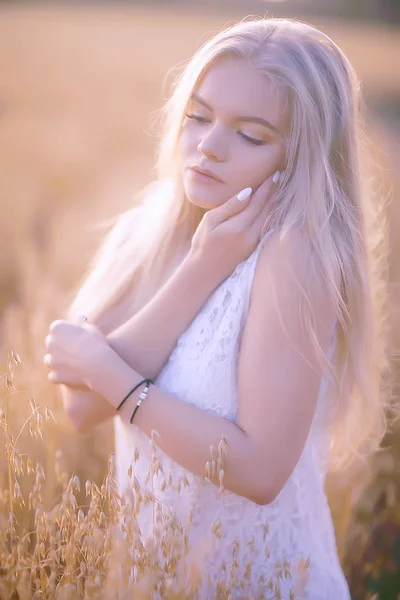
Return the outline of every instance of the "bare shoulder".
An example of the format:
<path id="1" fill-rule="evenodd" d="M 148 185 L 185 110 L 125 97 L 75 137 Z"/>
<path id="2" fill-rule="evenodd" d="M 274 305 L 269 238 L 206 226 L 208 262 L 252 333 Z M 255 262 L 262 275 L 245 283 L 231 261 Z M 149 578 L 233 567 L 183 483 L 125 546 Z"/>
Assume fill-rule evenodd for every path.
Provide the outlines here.
<path id="1" fill-rule="evenodd" d="M 298 231 L 290 232 L 280 241 L 278 233 L 273 232 L 265 241 L 259 253 L 254 275 L 249 310 L 244 327 L 238 362 L 238 407 L 236 423 L 247 434 L 257 450 L 256 467 L 260 470 L 268 466 L 268 476 L 261 496 L 264 503 L 271 502 L 284 486 L 300 457 L 309 433 L 321 383 L 322 365 L 315 347 L 315 340 L 325 353 L 329 346 L 335 313 L 329 292 L 321 274 L 310 263 L 310 258 L 307 254 L 307 245 Z M 302 308 L 305 304 L 311 311 L 314 329 L 312 335 L 305 325 Z"/>
<path id="2" fill-rule="evenodd" d="M 257 268 L 258 272 L 274 272 L 279 265 L 279 270 L 290 271 L 295 270 L 298 268 L 306 270 L 309 263 L 309 256 L 307 247 L 305 243 L 303 234 L 297 229 L 289 230 L 281 239 L 281 233 L 278 231 L 273 231 L 267 238 L 260 251 L 257 263 Z"/>
<path id="3" fill-rule="evenodd" d="M 313 311 L 316 325 L 330 332 L 336 313 L 336 309 L 327 284 L 321 270 L 317 268 L 310 254 L 309 245 L 305 243 L 304 235 L 298 229 L 292 229 L 280 240 L 280 232 L 274 231 L 267 238 L 260 251 L 256 265 L 251 294 L 251 311 L 259 317 L 262 312 L 273 305 L 277 313 L 281 315 L 289 329 L 291 324 L 296 330 L 300 324 L 300 307 L 306 300 Z"/>

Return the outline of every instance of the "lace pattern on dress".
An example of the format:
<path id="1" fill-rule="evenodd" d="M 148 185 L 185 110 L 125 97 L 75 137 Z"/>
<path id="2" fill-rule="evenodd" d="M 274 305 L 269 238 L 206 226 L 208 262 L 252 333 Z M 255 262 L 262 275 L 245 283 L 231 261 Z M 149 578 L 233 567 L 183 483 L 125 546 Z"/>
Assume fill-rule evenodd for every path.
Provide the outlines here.
<path id="1" fill-rule="evenodd" d="M 213 580 L 220 572 L 219 565 L 223 559 L 229 564 L 232 559 L 230 554 L 234 540 L 239 539 L 243 553 L 240 559 L 240 571 L 243 576 L 247 561 L 251 559 L 253 567 L 249 583 L 253 593 L 259 592 L 259 579 L 262 575 L 267 581 L 274 576 L 276 561 L 286 559 L 295 561 L 299 557 L 310 558 L 310 573 L 308 589 L 301 598 L 313 600 L 350 600 L 350 595 L 339 563 L 330 511 L 324 490 L 325 460 L 330 435 L 324 423 L 324 379 L 322 379 L 318 401 L 311 429 L 303 451 L 290 477 L 274 501 L 264 507 L 227 490 L 221 495 L 217 487 L 186 470 L 158 448 L 158 454 L 165 474 L 153 477 L 153 492 L 161 503 L 175 511 L 183 526 L 187 526 L 190 508 L 196 503 L 190 540 L 194 544 L 209 532 L 212 521 L 221 520 L 223 536 L 214 555 L 210 555 L 207 572 Z M 156 386 L 176 396 L 184 402 L 191 403 L 221 417 L 234 421 L 238 406 L 237 383 L 238 358 L 242 333 L 248 311 L 251 288 L 258 256 L 271 231 L 264 235 L 256 249 L 211 295 L 178 341 L 163 369 L 155 381 Z M 125 424 L 115 417 L 115 443 L 117 475 L 120 493 L 129 485 L 127 471 L 132 462 L 135 446 L 140 450 L 140 460 L 133 468 L 134 474 L 142 484 L 150 467 L 150 453 L 149 438 L 134 425 Z M 170 473 L 175 483 L 185 476 L 190 483 L 178 493 L 168 486 L 162 491 L 162 482 Z M 151 510 L 147 509 L 141 517 L 141 529 L 143 536 L 151 532 Z M 205 583 L 202 598 L 215 598 L 215 590 L 208 592 Z M 282 584 L 282 598 L 289 598 L 289 584 Z M 259 476 L 268 478 L 268 464 Z M 243 598 L 243 590 L 238 590 L 233 598 Z M 334 334 L 329 352 L 333 352 L 335 341 Z M 266 546 L 271 557 L 266 559 Z M 270 530 L 264 540 L 266 526 Z"/>

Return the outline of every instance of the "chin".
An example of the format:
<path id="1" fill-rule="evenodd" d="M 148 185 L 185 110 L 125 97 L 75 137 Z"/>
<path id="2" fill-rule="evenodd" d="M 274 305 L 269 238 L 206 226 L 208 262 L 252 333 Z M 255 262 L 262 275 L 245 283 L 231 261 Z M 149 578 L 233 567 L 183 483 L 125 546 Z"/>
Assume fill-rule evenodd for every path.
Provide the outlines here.
<path id="1" fill-rule="evenodd" d="M 207 186 L 189 184 L 185 184 L 184 187 L 185 196 L 190 203 L 203 209 L 208 210 L 215 208 L 223 204 L 228 199 L 222 196 L 220 189 L 219 191 L 217 187 L 223 185 L 217 181 L 215 185 Z"/>
<path id="2" fill-rule="evenodd" d="M 186 197 L 189 202 L 193 205 L 203 209 L 207 211 L 208 210 L 212 210 L 210 209 L 216 208 L 222 204 L 222 202 L 220 203 L 215 202 L 215 198 L 211 199 L 212 198 L 208 199 L 202 197 L 194 196 L 190 196 L 186 193 Z"/>

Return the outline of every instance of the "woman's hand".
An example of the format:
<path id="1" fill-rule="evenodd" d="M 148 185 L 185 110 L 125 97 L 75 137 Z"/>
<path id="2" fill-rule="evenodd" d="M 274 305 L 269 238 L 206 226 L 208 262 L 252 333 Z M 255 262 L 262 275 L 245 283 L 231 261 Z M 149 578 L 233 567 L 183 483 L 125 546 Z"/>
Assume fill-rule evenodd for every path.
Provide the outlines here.
<path id="1" fill-rule="evenodd" d="M 106 336 L 96 326 L 86 322 L 77 324 L 63 320 L 57 320 L 50 323 L 49 334 L 45 339 L 45 343 L 48 353 L 44 356 L 43 361 L 50 369 L 48 379 L 53 383 L 63 384 L 71 386 L 88 388 L 92 378 L 104 364 L 104 358 L 110 349 Z"/>
<path id="2" fill-rule="evenodd" d="M 235 269 L 237 265 L 248 257 L 256 248 L 260 240 L 263 227 L 270 209 L 269 202 L 270 196 L 275 186 L 272 174 L 259 187 L 255 192 L 243 201 L 239 201 L 236 195 L 220 206 L 207 212 L 200 223 L 192 239 L 189 256 L 207 264 L 214 273 L 220 282 L 226 279 Z"/>

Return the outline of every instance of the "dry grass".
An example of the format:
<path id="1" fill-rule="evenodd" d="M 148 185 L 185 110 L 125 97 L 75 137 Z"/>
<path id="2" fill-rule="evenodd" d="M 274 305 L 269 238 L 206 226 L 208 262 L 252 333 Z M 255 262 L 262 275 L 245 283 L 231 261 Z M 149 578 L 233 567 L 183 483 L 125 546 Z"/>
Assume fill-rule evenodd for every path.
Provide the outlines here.
<path id="1" fill-rule="evenodd" d="M 44 481 L 48 476 L 41 463 L 18 450 L 19 438 L 28 424 L 30 437 L 44 441 L 43 435 L 48 421 L 56 421 L 51 411 L 30 402 L 31 413 L 16 437 L 13 433 L 9 421 L 9 405 L 19 393 L 14 384 L 14 372 L 21 364 L 18 354 L 11 351 L 5 383 L 4 404 L 0 417 L 7 467 L 7 483 L 3 486 L 0 501 L 0 596 L 5 599 L 38 600 L 73 600 L 77 599 L 122 600 L 134 597 L 139 600 L 152 600 L 155 594 L 166 600 L 194 600 L 200 591 L 203 574 L 202 565 L 207 553 L 216 549 L 211 540 L 221 540 L 221 521 L 211 523 L 209 538 L 202 544 L 189 544 L 189 538 L 197 497 L 196 493 L 188 517 L 188 527 L 184 527 L 175 514 L 153 495 L 152 489 L 153 477 L 165 473 L 158 456 L 155 430 L 151 437 L 151 466 L 141 486 L 131 465 L 128 471 L 130 487 L 124 496 L 118 495 L 113 454 L 108 459 L 108 469 L 100 486 L 90 479 L 85 482 L 85 503 L 80 505 L 78 498 L 81 488 L 79 476 L 69 477 L 62 449 L 55 452 L 54 473 L 59 493 L 58 501 L 46 509 L 43 494 Z M 258 599 L 281 598 L 280 586 L 283 579 L 291 578 L 290 600 L 300 598 L 307 578 L 309 559 L 305 558 L 290 564 L 289 560 L 275 561 L 275 575 L 266 581 L 262 575 L 258 582 Z M 241 549 L 237 537 L 233 545 L 231 561 L 222 561 L 218 569 L 220 576 L 215 585 L 215 599 L 229 600 L 233 590 L 240 586 L 244 598 L 256 598 L 248 592 L 251 573 L 251 553 L 254 549 L 254 540 L 249 543 L 250 555 L 242 580 L 238 577 Z M 203 480 L 212 486 L 215 475 L 219 474 L 219 493 L 223 494 L 224 465 L 227 454 L 227 441 L 222 437 L 216 452 L 210 447 L 210 459 L 205 466 Z M 152 535 L 142 536 L 138 520 L 141 506 L 151 503 L 153 507 Z M 175 486 L 170 472 L 164 479 L 161 488 L 171 487 L 178 495 L 190 482 L 184 475 Z M 269 524 L 264 522 L 264 561 L 272 560 L 268 546 Z M 141 459 L 137 448 L 134 453 L 134 465 Z"/>

